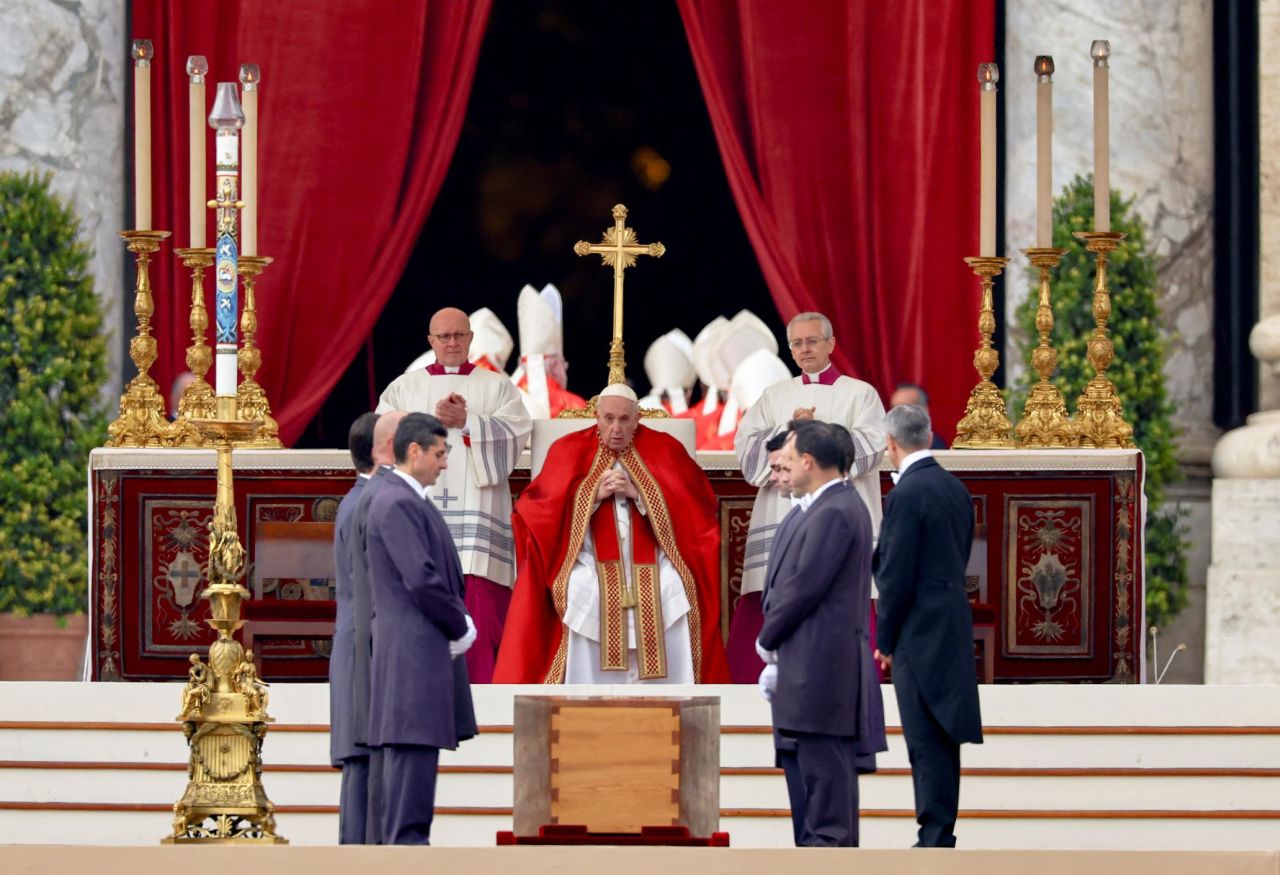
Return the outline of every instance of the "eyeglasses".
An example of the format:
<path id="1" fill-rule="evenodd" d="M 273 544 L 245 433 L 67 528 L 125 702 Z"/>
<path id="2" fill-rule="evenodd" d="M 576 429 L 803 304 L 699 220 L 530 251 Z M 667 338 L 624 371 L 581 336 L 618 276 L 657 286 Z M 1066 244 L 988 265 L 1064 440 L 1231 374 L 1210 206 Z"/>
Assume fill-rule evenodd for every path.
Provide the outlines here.
<path id="1" fill-rule="evenodd" d="M 832 338 L 828 337 L 818 337 L 798 338 L 787 341 L 789 349 L 811 348 L 830 340 Z"/>
<path id="2" fill-rule="evenodd" d="M 439 334 L 428 335 L 443 343 L 461 342 L 472 336 L 473 332 L 468 331 L 466 332 L 458 332 Z"/>

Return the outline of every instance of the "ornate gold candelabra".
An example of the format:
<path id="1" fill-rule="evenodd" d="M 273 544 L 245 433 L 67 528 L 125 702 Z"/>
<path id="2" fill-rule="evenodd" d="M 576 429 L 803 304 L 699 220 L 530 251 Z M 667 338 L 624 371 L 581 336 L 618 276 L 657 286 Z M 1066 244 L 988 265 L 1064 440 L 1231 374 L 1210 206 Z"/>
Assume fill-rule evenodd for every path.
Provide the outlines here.
<path id="1" fill-rule="evenodd" d="M 270 257 L 240 255 L 237 270 L 243 281 L 245 300 L 240 323 L 242 342 L 237 354 L 238 368 L 243 377 L 237 388 L 237 404 L 240 416 L 243 420 L 260 422 L 261 426 L 253 437 L 239 445 L 266 448 L 281 448 L 278 425 L 272 414 L 265 390 L 254 378 L 261 365 L 261 353 L 255 342 L 257 327 L 256 300 L 256 279 L 272 261 Z"/>
<path id="2" fill-rule="evenodd" d="M 1096 270 L 1092 309 L 1096 327 L 1087 345 L 1089 361 L 1096 374 L 1086 386 L 1076 404 L 1076 426 L 1081 446 L 1089 448 L 1133 448 L 1133 428 L 1124 420 L 1122 406 L 1113 383 L 1104 375 L 1113 358 L 1114 348 L 1107 329 L 1107 321 L 1111 313 L 1111 302 L 1107 276 L 1108 254 L 1115 250 L 1125 235 L 1120 232 L 1075 232 L 1076 237 L 1083 240 L 1087 249 L 1095 254 Z"/>
<path id="3" fill-rule="evenodd" d="M 1032 366 L 1041 378 L 1032 388 L 1025 405 L 1022 417 L 1015 429 L 1018 446 L 1028 448 L 1063 448 L 1076 446 L 1078 442 L 1074 423 L 1070 419 L 1065 402 L 1059 390 L 1050 380 L 1057 363 L 1057 353 L 1051 342 L 1054 319 L 1051 303 L 1050 271 L 1058 266 L 1066 250 L 1046 247 L 1034 247 L 1023 250 L 1032 264 L 1039 269 L 1039 297 L 1035 324 L 1040 336 L 1039 344 L 1032 354 Z"/>
<path id="4" fill-rule="evenodd" d="M 151 332 L 151 318 L 154 313 L 154 303 L 149 276 L 150 256 L 159 249 L 162 240 L 171 235 L 167 230 L 128 230 L 120 232 L 129 251 L 136 255 L 136 270 L 134 311 L 137 318 L 137 334 L 130 340 L 130 356 L 139 373 L 130 381 L 121 398 L 118 418 L 108 426 L 107 447 L 150 447 L 163 446 L 168 442 L 170 429 L 166 416 L 165 398 L 148 371 L 157 358 L 157 343 Z"/>
<path id="5" fill-rule="evenodd" d="M 202 596 L 209 599 L 212 617 L 207 621 L 219 636 L 209 647 L 207 665 L 194 652 L 190 657 L 189 680 L 182 694 L 180 719 L 189 747 L 188 786 L 174 808 L 172 830 L 162 843 L 259 844 L 288 843 L 275 833 L 274 808 L 261 783 L 262 747 L 269 721 L 267 685 L 258 678 L 252 657 L 233 636 L 241 626 L 240 603 L 249 593 L 240 583 L 245 564 L 245 551 L 237 535 L 232 466 L 232 444 L 250 440 L 260 423 L 237 419 L 234 397 L 217 398 L 217 419 L 191 421 L 217 449 L 217 492 L 209 536 L 208 586 Z"/>
<path id="6" fill-rule="evenodd" d="M 186 351 L 185 362 L 194 379 L 186 386 L 179 401 L 177 417 L 171 426 L 171 445 L 179 447 L 201 447 L 205 445 L 205 436 L 192 420 L 213 419 L 216 415 L 213 389 L 205 378 L 212 364 L 212 351 L 205 339 L 208 323 L 208 314 L 204 299 L 204 273 L 214 262 L 214 248 L 181 248 L 174 251 L 190 271 L 192 279 L 189 324 L 192 334 L 192 340 Z"/>
<path id="7" fill-rule="evenodd" d="M 990 379 L 999 365 L 999 354 L 992 344 L 992 336 L 996 327 L 992 289 L 994 277 L 1001 274 L 1010 259 L 1002 257 L 972 257 L 964 259 L 981 281 L 982 295 L 979 321 L 980 347 L 975 351 L 973 363 L 981 378 L 970 394 L 963 417 L 957 426 L 957 436 L 953 446 L 957 448 L 1005 448 L 1015 446 L 1011 436 L 1012 426 L 1007 415 L 1004 399 L 999 390 Z"/>

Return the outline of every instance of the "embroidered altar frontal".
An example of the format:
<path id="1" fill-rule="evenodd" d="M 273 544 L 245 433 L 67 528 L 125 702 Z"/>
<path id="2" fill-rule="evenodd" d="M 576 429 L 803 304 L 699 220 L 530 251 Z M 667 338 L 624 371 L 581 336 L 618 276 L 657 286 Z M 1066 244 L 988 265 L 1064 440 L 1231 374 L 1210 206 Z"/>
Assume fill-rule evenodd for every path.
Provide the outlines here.
<path id="1" fill-rule="evenodd" d="M 995 681 L 1139 681 L 1143 623 L 1142 564 L 1142 459 L 1138 451 L 993 451 L 939 451 L 938 461 L 962 479 L 973 497 L 977 526 L 966 586 L 974 606 L 978 663 L 987 660 Z M 185 679 L 189 652 L 207 647 L 215 634 L 206 624 L 207 529 L 215 493 L 215 456 L 207 450 L 97 449 L 90 456 L 91 519 L 90 556 L 91 678 L 101 680 Z M 338 502 L 354 480 L 346 450 L 237 450 L 234 456 L 237 518 L 248 561 L 246 613 L 262 675 L 269 680 L 325 680 L 333 613 L 332 553 L 327 540 Z M 743 552 L 755 489 L 741 479 L 731 453 L 698 454 L 718 498 L 721 527 L 721 629 L 726 636 L 740 592 Z M 527 467 L 512 476 L 513 494 L 527 485 Z M 882 475 L 883 492 L 893 488 L 886 470 Z"/>

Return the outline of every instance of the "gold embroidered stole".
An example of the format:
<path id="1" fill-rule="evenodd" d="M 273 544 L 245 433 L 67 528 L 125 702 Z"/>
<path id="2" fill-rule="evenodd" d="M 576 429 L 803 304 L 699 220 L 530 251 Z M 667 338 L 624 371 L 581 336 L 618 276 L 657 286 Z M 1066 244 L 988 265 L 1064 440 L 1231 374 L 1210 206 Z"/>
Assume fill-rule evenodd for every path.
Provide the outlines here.
<path id="1" fill-rule="evenodd" d="M 591 524 L 600 594 L 600 640 L 601 670 L 606 671 L 626 671 L 629 667 L 629 627 L 625 610 L 635 609 L 636 646 L 639 678 L 645 680 L 665 678 L 668 673 L 656 542 L 647 521 L 633 502 L 628 502 L 631 527 L 630 586 L 625 575 L 613 500 L 604 501 L 592 516 Z"/>

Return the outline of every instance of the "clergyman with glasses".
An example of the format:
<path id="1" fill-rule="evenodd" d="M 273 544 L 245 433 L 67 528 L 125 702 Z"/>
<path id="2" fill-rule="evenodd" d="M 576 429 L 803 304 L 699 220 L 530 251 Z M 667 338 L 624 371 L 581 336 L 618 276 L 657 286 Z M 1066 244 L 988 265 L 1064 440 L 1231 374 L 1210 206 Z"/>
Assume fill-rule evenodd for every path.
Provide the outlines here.
<path id="1" fill-rule="evenodd" d="M 745 480 L 759 487 L 753 509 L 745 550 L 741 597 L 735 608 L 728 645 L 730 668 L 735 683 L 755 682 L 763 667 L 754 647 L 762 622 L 760 598 L 777 528 L 792 506 L 789 497 L 771 484 L 767 445 L 772 438 L 787 431 L 790 421 L 811 419 L 843 425 L 852 437 L 854 452 L 848 478 L 871 514 L 873 535 L 878 531 L 881 514 L 879 466 L 885 450 L 884 408 L 878 393 L 870 384 L 841 373 L 830 359 L 837 343 L 829 318 L 818 312 L 802 312 L 791 319 L 787 327 L 787 340 L 792 358 L 801 372 L 796 378 L 769 386 L 739 423 L 734 450 Z"/>
<path id="2" fill-rule="evenodd" d="M 511 520 L 512 505 L 508 480 L 532 431 L 532 421 L 519 391 L 506 375 L 478 368 L 468 360 L 473 333 L 466 312 L 452 307 L 439 310 L 430 319 L 428 339 L 437 359 L 432 365 L 398 376 L 382 393 L 376 412 L 399 410 L 431 414 L 446 427 L 452 452 L 430 497 L 446 521 L 465 573 L 466 606 L 477 627 L 478 639 L 465 658 L 472 683 L 490 683 L 515 576 L 515 562 Z"/>

